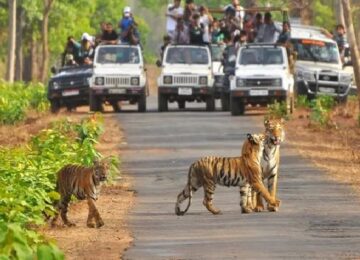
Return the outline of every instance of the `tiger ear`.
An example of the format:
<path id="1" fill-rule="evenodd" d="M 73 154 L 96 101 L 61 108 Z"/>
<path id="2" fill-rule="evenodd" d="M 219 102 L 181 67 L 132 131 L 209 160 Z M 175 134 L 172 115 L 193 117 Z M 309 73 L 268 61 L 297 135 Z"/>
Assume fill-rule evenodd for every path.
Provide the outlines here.
<path id="1" fill-rule="evenodd" d="M 270 122 L 267 118 L 266 120 L 265 118 L 264 123 L 265 128 L 268 128 L 270 126 Z"/>
<path id="2" fill-rule="evenodd" d="M 253 144 L 254 140 L 253 136 L 249 133 L 247 135 L 247 139 L 251 142 L 252 142 Z"/>

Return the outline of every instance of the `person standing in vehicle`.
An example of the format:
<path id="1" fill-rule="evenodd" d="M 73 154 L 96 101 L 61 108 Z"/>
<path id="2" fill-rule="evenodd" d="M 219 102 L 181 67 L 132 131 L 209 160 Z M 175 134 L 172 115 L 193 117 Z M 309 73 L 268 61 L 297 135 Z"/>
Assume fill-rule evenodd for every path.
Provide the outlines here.
<path id="1" fill-rule="evenodd" d="M 264 16 L 264 24 L 262 24 L 257 34 L 256 41 L 256 42 L 263 43 L 274 43 L 276 42 L 278 38 L 278 34 L 283 30 L 277 26 L 276 26 L 272 19 L 272 16 L 270 12 L 266 12 Z"/>
<path id="2" fill-rule="evenodd" d="M 196 11 L 196 7 L 193 0 L 186 0 L 185 8 L 183 17 L 185 25 L 188 27 L 189 27 L 191 23 L 192 17 L 195 13 Z"/>
<path id="3" fill-rule="evenodd" d="M 110 23 L 106 23 L 105 28 L 102 34 L 101 39 L 101 43 L 104 44 L 116 44 L 118 40 L 118 35 L 113 28 L 113 25 L 109 22 Z"/>
<path id="4" fill-rule="evenodd" d="M 283 23 L 283 27 L 282 31 L 279 36 L 277 42 L 278 43 L 286 46 L 286 44 L 290 41 L 291 37 L 290 25 L 289 22 L 285 21 Z"/>
<path id="5" fill-rule="evenodd" d="M 181 4 L 181 0 L 174 0 L 174 4 L 170 4 L 167 9 L 166 15 L 167 19 L 166 27 L 167 35 L 169 35 L 173 40 L 175 29 L 176 31 L 177 20 L 183 17 L 184 12 L 183 9 L 180 4 Z"/>
<path id="6" fill-rule="evenodd" d="M 175 44 L 189 44 L 190 40 L 189 37 L 189 33 L 188 29 L 185 25 L 183 19 L 179 18 L 181 19 L 178 19 L 176 29 L 174 33 L 173 41 L 171 41 Z"/>
<path id="7" fill-rule="evenodd" d="M 200 18 L 199 14 L 194 14 L 192 18 L 192 22 L 189 29 L 190 37 L 190 44 L 202 44 L 204 43 L 203 41 L 204 27 L 201 23 L 200 25 Z"/>
<path id="8" fill-rule="evenodd" d="M 211 42 L 210 31 L 210 25 L 211 25 L 213 21 L 213 17 L 212 16 L 209 12 L 207 8 L 204 6 L 200 6 L 199 10 L 200 14 L 200 24 L 202 24 L 204 28 L 203 38 L 203 42 L 206 44 L 212 43 Z"/>
<path id="9" fill-rule="evenodd" d="M 347 44 L 346 33 L 344 25 L 340 24 L 339 23 L 336 27 L 336 30 L 334 34 L 332 34 L 325 29 L 322 29 L 322 33 L 326 35 L 329 38 L 333 39 L 337 44 L 339 49 L 340 55 L 342 60 L 344 60 L 345 48 Z"/>
<path id="10" fill-rule="evenodd" d="M 92 41 L 93 40 L 91 36 L 86 33 L 84 33 L 82 37 L 81 45 L 80 50 L 80 56 L 81 64 L 90 64 L 94 57 L 94 45 Z"/>

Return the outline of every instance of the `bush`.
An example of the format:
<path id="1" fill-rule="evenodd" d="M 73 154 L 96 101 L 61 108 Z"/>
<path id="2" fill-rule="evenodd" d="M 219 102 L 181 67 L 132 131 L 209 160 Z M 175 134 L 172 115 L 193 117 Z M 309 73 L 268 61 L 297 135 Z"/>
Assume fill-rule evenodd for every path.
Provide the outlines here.
<path id="1" fill-rule="evenodd" d="M 48 259 L 61 259 L 58 249 L 51 243 L 29 228 L 44 224 L 44 214 L 51 217 L 54 213 L 53 202 L 59 199 L 59 194 L 55 192 L 56 172 L 65 165 L 71 163 L 77 163 L 85 165 L 91 165 L 95 158 L 102 157 L 95 149 L 96 142 L 103 130 L 102 119 L 95 115 L 84 120 L 80 123 L 75 123 L 65 120 L 54 123 L 50 129 L 44 130 L 34 137 L 26 147 L 10 149 L 0 147 L 0 257 L 21 258 L 21 254 L 27 254 L 29 259 L 34 259 L 35 256 L 44 255 L 54 257 Z M 113 166 L 111 170 L 115 169 L 116 160 L 112 160 Z"/>
<path id="2" fill-rule="evenodd" d="M 0 124 L 13 124 L 17 122 L 25 119 L 28 111 L 32 109 L 38 112 L 43 112 L 49 109 L 49 104 L 47 99 L 45 87 L 41 84 L 26 84 L 18 82 L 11 84 L 3 82 L 0 82 L 0 90 L 1 94 L 0 101 Z"/>
<path id="3" fill-rule="evenodd" d="M 335 105 L 335 101 L 333 97 L 329 96 L 320 96 L 313 100 L 312 100 L 310 105 L 311 109 L 310 119 L 312 122 L 321 126 L 328 126 L 330 125 L 331 117 L 331 110 Z"/>
<path id="4" fill-rule="evenodd" d="M 280 102 L 280 103 L 276 101 L 275 103 L 269 105 L 268 108 L 268 116 L 266 117 L 279 119 L 281 118 L 288 119 L 287 106 L 286 102 Z"/>
<path id="5" fill-rule="evenodd" d="M 296 102 L 296 107 L 299 108 L 308 108 L 310 107 L 310 103 L 306 95 L 299 95 L 298 97 L 297 95 Z"/>

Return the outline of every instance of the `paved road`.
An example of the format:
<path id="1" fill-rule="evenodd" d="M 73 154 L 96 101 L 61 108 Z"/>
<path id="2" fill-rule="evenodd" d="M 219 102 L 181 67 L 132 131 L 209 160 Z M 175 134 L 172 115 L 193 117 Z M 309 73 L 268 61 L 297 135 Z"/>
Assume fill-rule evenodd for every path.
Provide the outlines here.
<path id="1" fill-rule="evenodd" d="M 134 244 L 125 254 L 124 259 L 360 259 L 360 202 L 351 192 L 350 187 L 338 184 L 328 179 L 326 174 L 316 169 L 307 161 L 303 159 L 292 149 L 285 144 L 281 152 L 282 157 L 281 174 L 279 189 L 279 197 L 283 202 L 279 213 L 266 212 L 244 215 L 240 213 L 238 189 L 218 187 L 215 196 L 215 205 L 223 211 L 223 215 L 213 216 L 202 206 L 203 191 L 199 190 L 194 196 L 193 203 L 187 215 L 179 217 L 174 214 L 174 206 L 177 194 L 184 188 L 189 164 L 201 156 L 210 155 L 237 156 L 246 133 L 261 131 L 262 116 L 231 117 L 228 113 L 221 112 L 209 113 L 196 111 L 160 113 L 152 112 L 146 114 L 128 113 L 118 114 L 124 128 L 128 144 L 125 148 L 123 160 L 124 171 L 134 177 L 134 187 L 138 192 L 137 204 L 130 214 L 129 221 L 134 237 Z M 151 98 L 150 109 L 155 109 L 155 99 Z"/>

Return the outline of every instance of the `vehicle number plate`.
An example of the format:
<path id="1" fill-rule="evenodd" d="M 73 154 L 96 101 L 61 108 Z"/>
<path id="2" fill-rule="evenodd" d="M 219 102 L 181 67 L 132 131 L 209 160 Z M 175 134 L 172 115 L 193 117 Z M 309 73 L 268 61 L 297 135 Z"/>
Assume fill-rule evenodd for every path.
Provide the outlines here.
<path id="1" fill-rule="evenodd" d="M 112 94 L 125 94 L 126 93 L 126 89 L 109 89 L 109 93 Z"/>
<path id="2" fill-rule="evenodd" d="M 335 89 L 333 88 L 319 87 L 319 91 L 321 92 L 328 93 L 335 93 Z"/>
<path id="3" fill-rule="evenodd" d="M 269 94 L 268 90 L 250 90 L 250 96 L 268 96 Z"/>
<path id="4" fill-rule="evenodd" d="M 192 95 L 192 89 L 190 88 L 179 88 L 178 90 L 178 94 L 181 95 Z"/>
<path id="5" fill-rule="evenodd" d="M 72 96 L 79 95 L 79 90 L 66 90 L 62 92 L 62 96 Z"/>

